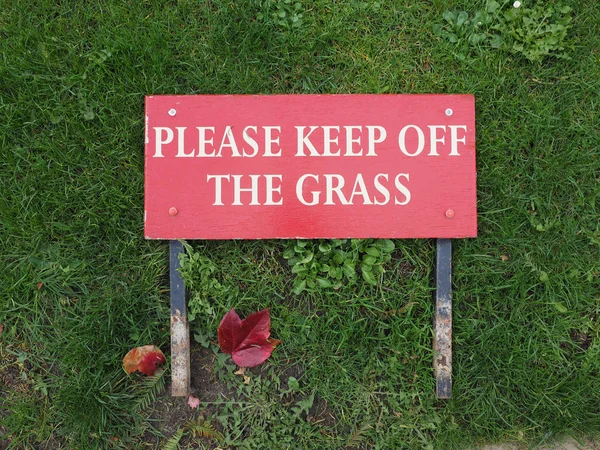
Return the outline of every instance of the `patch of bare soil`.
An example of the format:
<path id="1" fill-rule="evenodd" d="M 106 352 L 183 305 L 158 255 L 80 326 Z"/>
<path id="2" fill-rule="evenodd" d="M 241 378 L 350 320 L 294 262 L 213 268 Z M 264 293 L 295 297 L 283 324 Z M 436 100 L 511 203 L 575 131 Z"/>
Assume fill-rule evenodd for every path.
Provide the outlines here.
<path id="1" fill-rule="evenodd" d="M 214 402 L 226 398 L 230 398 L 233 393 L 229 390 L 225 384 L 221 383 L 213 372 L 214 362 L 214 355 L 210 349 L 206 349 L 200 346 L 196 347 L 192 346 L 191 365 L 191 391 L 194 396 L 200 399 L 201 402 Z M 215 409 L 206 409 L 205 415 L 212 414 Z"/>
<path id="2" fill-rule="evenodd" d="M 197 409 L 193 409 L 187 404 L 188 398 L 179 397 L 171 397 L 170 383 L 165 390 L 153 405 L 153 409 L 150 419 L 154 427 L 164 435 L 163 443 L 187 424 L 198 419 L 205 420 L 217 412 L 217 408 L 210 403 L 233 399 L 236 395 L 221 382 L 213 371 L 215 357 L 212 351 L 198 346 L 192 346 L 191 363 L 191 395 L 198 398 L 202 404 Z M 316 426 L 333 427 L 338 422 L 326 401 L 317 397 L 305 419 Z M 300 378 L 304 371 L 303 367 L 299 364 L 292 364 L 279 375 L 283 383 L 289 377 Z M 260 376 L 266 376 L 268 370 L 265 365 L 247 369 L 246 374 L 252 378 Z M 187 435 L 181 442 L 181 449 L 200 440 Z M 293 394 L 287 394 L 291 396 L 284 401 L 290 405 L 304 398 Z M 205 446 L 209 448 L 217 447 L 217 441 L 201 439 Z M 157 438 L 148 434 L 145 442 L 158 444 Z M 220 423 L 214 422 L 210 423 L 217 431 L 221 431 Z"/>
<path id="3" fill-rule="evenodd" d="M 23 377 L 22 372 L 27 370 L 25 363 L 20 364 L 15 353 L 10 351 L 11 346 L 0 342 L 0 404 L 6 404 L 8 398 L 12 395 L 19 393 L 27 392 L 30 387 Z M 0 450 L 5 450 L 8 446 L 10 442 L 10 436 L 7 436 L 7 430 L 0 425 Z M 11 413 L 4 407 L 0 407 L 0 423 Z"/>
<path id="4" fill-rule="evenodd" d="M 197 408 L 193 408 L 188 405 L 188 397 L 171 397 L 171 383 L 167 383 L 166 388 L 153 404 L 150 420 L 155 428 L 159 430 L 165 437 L 164 442 L 189 423 L 199 419 L 204 420 L 216 411 L 215 407 L 211 405 L 206 406 L 201 404 Z M 213 402 L 230 397 L 231 393 L 224 384 L 220 382 L 213 372 L 213 366 L 214 356 L 210 349 L 192 347 L 192 353 L 190 358 L 191 390 L 191 395 L 197 398 L 202 402 Z M 181 440 L 182 448 L 192 443 L 193 437 L 187 436 Z M 157 440 L 148 432 L 145 441 L 149 442 Z M 218 423 L 211 423 L 215 429 L 219 430 Z M 202 440 L 206 445 L 211 441 Z"/>
<path id="5" fill-rule="evenodd" d="M 333 427 L 337 424 L 337 420 L 325 399 L 315 398 L 315 401 L 306 418 L 308 422 L 328 428 Z"/>

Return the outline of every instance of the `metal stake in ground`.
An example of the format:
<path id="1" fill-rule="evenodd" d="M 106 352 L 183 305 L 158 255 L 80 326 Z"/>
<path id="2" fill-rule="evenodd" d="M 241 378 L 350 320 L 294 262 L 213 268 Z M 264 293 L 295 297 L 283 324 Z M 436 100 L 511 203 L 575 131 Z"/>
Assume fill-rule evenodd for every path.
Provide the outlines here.
<path id="1" fill-rule="evenodd" d="M 433 366 L 436 379 L 436 394 L 438 398 L 443 399 L 451 398 L 452 388 L 452 304 L 451 285 L 452 263 L 452 247 L 450 239 L 437 239 L 436 278 L 436 308 L 434 322 L 434 338 L 433 342 L 434 356 Z"/>
<path id="2" fill-rule="evenodd" d="M 178 270 L 180 266 L 179 259 L 179 254 L 183 252 L 183 246 L 181 242 L 173 240 L 170 243 L 170 288 L 171 310 L 171 362 L 172 384 L 172 396 L 188 396 L 190 392 L 190 350 L 189 327 L 187 317 L 186 292 L 184 283 Z"/>

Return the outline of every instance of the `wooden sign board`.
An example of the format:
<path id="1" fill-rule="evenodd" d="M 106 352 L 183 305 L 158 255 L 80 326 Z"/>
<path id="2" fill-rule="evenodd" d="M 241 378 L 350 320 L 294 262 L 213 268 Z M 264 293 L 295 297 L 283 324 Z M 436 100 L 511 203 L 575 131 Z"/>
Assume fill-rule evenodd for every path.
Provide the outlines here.
<path id="1" fill-rule="evenodd" d="M 199 95 L 195 96 L 146 96 L 145 159 L 145 236 L 149 239 L 367 238 L 452 238 L 473 237 L 477 235 L 474 96 L 470 95 Z"/>

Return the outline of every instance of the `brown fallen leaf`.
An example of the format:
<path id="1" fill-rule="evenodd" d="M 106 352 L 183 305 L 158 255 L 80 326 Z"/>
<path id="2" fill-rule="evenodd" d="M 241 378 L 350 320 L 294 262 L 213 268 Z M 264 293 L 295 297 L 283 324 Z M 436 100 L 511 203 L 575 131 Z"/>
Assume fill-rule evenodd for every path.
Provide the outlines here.
<path id="1" fill-rule="evenodd" d="M 282 341 L 277 339 L 270 338 L 266 340 L 269 342 L 267 343 L 271 344 L 272 348 L 274 349 L 279 345 L 280 345 Z"/>
<path id="2" fill-rule="evenodd" d="M 503 261 L 507 261 L 509 260 L 509 256 L 505 254 L 502 254 L 501 256 L 501 260 Z"/>
<path id="3" fill-rule="evenodd" d="M 164 364 L 166 360 L 165 356 L 159 348 L 153 345 L 148 345 L 131 349 L 123 359 L 123 367 L 127 374 L 131 374 L 137 370 L 147 375 L 154 375 L 155 372 L 158 366 Z"/>
<path id="4" fill-rule="evenodd" d="M 239 369 L 235 372 L 233 373 L 236 375 L 240 375 L 242 376 L 244 380 L 244 384 L 249 385 L 250 383 L 250 377 L 245 374 L 246 367 L 239 367 Z"/>

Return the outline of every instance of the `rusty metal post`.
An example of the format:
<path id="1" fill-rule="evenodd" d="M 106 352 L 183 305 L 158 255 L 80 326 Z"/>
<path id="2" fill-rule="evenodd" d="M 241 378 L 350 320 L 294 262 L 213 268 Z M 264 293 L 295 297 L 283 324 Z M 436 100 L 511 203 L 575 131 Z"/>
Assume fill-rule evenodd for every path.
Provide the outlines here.
<path id="1" fill-rule="evenodd" d="M 437 239 L 436 276 L 436 305 L 434 321 L 434 338 L 433 342 L 434 356 L 433 364 L 436 381 L 436 394 L 439 399 L 451 399 L 452 387 L 452 289 L 451 285 L 452 265 L 452 248 L 451 239 Z"/>
<path id="2" fill-rule="evenodd" d="M 190 350 L 189 327 L 187 317 L 187 313 L 186 290 L 180 274 L 178 270 L 180 266 L 179 259 L 179 254 L 184 251 L 182 242 L 172 240 L 170 243 L 170 285 L 171 319 L 170 323 L 171 335 L 171 362 L 172 384 L 172 396 L 187 396 L 190 392 Z"/>

